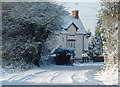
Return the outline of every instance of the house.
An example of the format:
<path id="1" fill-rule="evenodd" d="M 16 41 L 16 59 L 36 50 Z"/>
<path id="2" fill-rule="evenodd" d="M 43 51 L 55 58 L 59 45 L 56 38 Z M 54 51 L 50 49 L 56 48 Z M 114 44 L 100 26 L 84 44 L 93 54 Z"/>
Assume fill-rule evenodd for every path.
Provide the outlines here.
<path id="1" fill-rule="evenodd" d="M 58 36 L 58 42 L 57 44 L 62 46 L 65 47 L 71 48 L 75 48 L 75 55 L 76 53 L 75 57 L 78 58 L 82 58 L 82 53 L 83 53 L 88 50 L 88 36 L 89 36 L 84 27 L 79 17 L 79 10 L 74 10 L 73 12 L 72 10 L 72 14 L 71 16 L 63 17 L 64 22 L 62 26 L 62 30 L 60 32 Z"/>

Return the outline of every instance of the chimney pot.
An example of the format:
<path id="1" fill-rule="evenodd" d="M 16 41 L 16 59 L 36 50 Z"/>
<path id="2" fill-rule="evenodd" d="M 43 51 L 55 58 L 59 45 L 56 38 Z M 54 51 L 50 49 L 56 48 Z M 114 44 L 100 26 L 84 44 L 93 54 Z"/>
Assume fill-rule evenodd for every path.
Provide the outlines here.
<path id="1" fill-rule="evenodd" d="M 78 10 L 74 10 L 73 12 L 72 10 L 72 16 L 74 16 L 77 20 L 79 17 L 79 11 Z"/>

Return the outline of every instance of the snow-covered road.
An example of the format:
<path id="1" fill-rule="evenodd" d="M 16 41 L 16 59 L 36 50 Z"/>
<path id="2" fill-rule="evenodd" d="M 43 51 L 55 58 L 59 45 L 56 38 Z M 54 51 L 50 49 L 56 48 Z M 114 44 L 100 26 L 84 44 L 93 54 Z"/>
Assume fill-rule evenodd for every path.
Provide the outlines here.
<path id="1" fill-rule="evenodd" d="M 20 84 L 27 85 L 64 85 L 62 84 L 67 85 L 95 85 L 102 84 L 102 82 L 95 79 L 95 74 L 96 72 L 101 70 L 101 68 L 103 65 L 103 63 L 86 63 L 82 64 L 78 63 L 80 64 L 76 63 L 78 64 L 74 64 L 74 66 L 60 66 L 56 65 L 44 66 L 40 68 L 35 68 L 27 71 L 21 72 L 18 71 L 13 73 L 4 72 L 3 75 L 2 79 L 0 79 L 5 86 L 5 84 L 7 85 L 11 84 L 12 85 L 22 85 Z"/>

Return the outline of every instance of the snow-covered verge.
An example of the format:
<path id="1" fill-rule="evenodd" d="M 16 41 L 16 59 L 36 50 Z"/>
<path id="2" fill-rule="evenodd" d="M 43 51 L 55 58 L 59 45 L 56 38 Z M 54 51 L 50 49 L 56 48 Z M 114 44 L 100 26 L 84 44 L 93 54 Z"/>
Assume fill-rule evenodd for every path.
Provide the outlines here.
<path id="1" fill-rule="evenodd" d="M 118 65 L 116 63 L 115 65 L 111 67 L 107 70 L 103 70 L 97 73 L 96 75 L 97 75 L 96 79 L 102 81 L 104 85 L 118 85 Z M 102 85 L 102 84 L 101 83 L 101 85 Z"/>
<path id="2" fill-rule="evenodd" d="M 4 68 L 2 71 L 2 78 L 0 78 L 0 81 L 2 81 L 2 84 L 5 85 L 97 85 L 101 83 L 104 83 L 100 81 L 95 79 L 95 77 L 96 71 L 100 72 L 102 68 L 100 67 L 103 67 L 103 63 L 82 63 L 84 64 L 78 63 L 76 63 L 72 66 L 67 66 L 63 65 L 59 66 L 57 65 L 43 66 L 39 68 L 37 67 L 33 68 L 29 70 L 21 71 L 17 70 L 13 72 L 14 71 L 7 70 L 7 72 Z"/>

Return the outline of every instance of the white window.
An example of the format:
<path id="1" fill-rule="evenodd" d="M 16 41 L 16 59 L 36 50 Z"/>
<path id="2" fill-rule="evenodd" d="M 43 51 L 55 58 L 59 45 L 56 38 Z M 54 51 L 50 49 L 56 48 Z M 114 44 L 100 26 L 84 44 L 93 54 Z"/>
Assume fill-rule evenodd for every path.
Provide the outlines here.
<path id="1" fill-rule="evenodd" d="M 71 48 L 75 48 L 75 41 L 68 41 L 67 46 L 67 47 Z"/>

